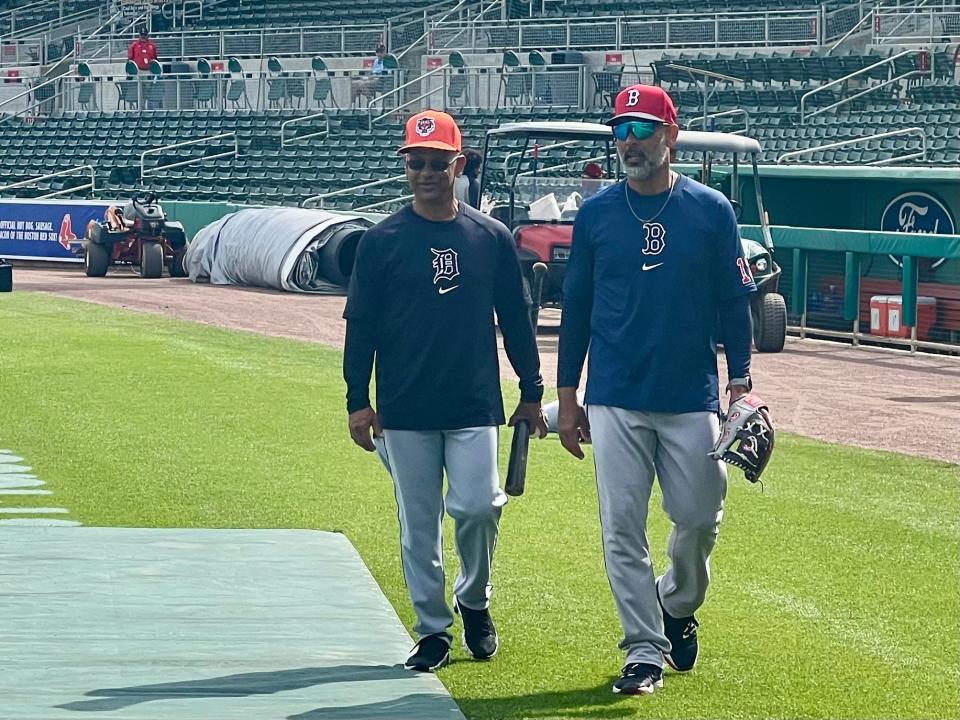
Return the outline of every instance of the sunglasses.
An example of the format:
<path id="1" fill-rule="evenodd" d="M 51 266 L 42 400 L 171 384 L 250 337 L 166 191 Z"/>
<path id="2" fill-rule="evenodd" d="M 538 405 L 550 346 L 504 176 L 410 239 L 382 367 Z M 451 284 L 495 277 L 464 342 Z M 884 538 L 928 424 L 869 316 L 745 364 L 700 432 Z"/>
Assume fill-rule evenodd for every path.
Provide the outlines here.
<path id="1" fill-rule="evenodd" d="M 627 140 L 628 135 L 632 133 L 637 140 L 642 140 L 650 137 L 656 132 L 658 128 L 666 123 L 645 120 L 643 121 L 635 121 L 625 122 L 612 127 L 614 136 L 617 140 L 622 142 Z"/>
<path id="2" fill-rule="evenodd" d="M 405 161 L 406 167 L 410 170 L 416 172 L 422 171 L 427 167 L 434 172 L 444 172 L 462 156 L 458 154 L 448 161 L 440 159 L 433 159 L 428 162 L 422 158 L 408 156 Z"/>

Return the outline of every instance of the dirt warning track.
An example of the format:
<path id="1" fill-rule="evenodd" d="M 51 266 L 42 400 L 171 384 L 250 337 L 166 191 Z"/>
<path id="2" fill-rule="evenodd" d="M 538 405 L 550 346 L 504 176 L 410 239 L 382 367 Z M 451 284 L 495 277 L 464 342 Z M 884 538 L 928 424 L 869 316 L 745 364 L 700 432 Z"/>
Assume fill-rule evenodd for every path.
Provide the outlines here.
<path id="1" fill-rule="evenodd" d="M 753 371 L 756 391 L 771 405 L 777 428 L 814 438 L 877 449 L 891 450 L 960 464 L 960 358 L 853 347 L 844 344 L 789 338 L 785 350 L 778 354 L 754 354 Z M 15 271 L 15 291 L 36 291 L 133 310 L 173 316 L 184 320 L 341 347 L 344 333 L 343 297 L 315 296 L 248 288 L 212 286 L 181 279 L 144 280 L 126 271 L 116 271 L 101 279 L 86 278 L 79 268 L 18 267 Z M 549 388 L 555 384 L 558 311 L 545 310 L 541 315 L 540 349 L 545 380 Z M 501 345 L 501 376 L 508 380 L 514 377 Z"/>

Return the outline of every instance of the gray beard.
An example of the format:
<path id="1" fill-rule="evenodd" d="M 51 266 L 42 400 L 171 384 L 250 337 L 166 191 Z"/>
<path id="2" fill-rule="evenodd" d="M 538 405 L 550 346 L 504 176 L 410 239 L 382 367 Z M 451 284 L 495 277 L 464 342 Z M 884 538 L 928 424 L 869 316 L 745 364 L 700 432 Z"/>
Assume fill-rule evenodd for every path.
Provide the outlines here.
<path id="1" fill-rule="evenodd" d="M 646 158 L 638 164 L 630 165 L 625 162 L 622 154 L 620 154 L 621 167 L 623 168 L 624 175 L 631 179 L 638 180 L 648 180 L 668 162 L 669 154 L 669 149 L 664 142 L 658 149 L 655 156 Z"/>

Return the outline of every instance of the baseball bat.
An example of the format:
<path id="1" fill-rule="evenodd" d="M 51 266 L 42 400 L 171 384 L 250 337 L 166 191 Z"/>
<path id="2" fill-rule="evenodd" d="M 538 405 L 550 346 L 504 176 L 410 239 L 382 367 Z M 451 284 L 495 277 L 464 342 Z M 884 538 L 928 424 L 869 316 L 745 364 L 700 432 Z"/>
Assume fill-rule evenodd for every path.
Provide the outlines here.
<path id="1" fill-rule="evenodd" d="M 525 479 L 531 427 L 528 421 L 520 421 L 514 427 L 505 486 L 505 491 L 508 495 L 516 497 L 522 495 L 525 489 Z M 542 261 L 533 265 L 534 280 L 531 288 L 532 304 L 530 312 L 533 331 L 536 337 L 544 276 L 548 268 Z"/>
<path id="2" fill-rule="evenodd" d="M 516 497 L 522 495 L 525 489 L 525 479 L 530 431 L 530 426 L 527 421 L 523 420 L 515 424 L 508 464 L 508 469 L 505 487 L 505 491 L 508 495 Z"/>
<path id="3" fill-rule="evenodd" d="M 531 289 L 531 294 L 532 304 L 530 309 L 532 326 L 534 331 L 534 335 L 537 335 L 539 313 L 541 305 L 544 278 L 548 269 L 546 264 L 542 262 L 537 262 L 532 266 L 533 276 L 533 283 Z"/>

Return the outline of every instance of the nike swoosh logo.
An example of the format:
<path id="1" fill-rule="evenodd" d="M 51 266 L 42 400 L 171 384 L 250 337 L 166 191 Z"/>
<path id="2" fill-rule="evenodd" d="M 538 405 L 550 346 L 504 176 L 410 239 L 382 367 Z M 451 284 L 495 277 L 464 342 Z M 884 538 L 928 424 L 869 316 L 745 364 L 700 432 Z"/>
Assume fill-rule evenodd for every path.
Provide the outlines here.
<path id="1" fill-rule="evenodd" d="M 441 295 L 448 293 L 455 289 L 456 289 L 460 286 L 459 285 L 446 288 L 438 288 L 438 293 Z"/>
<path id="2" fill-rule="evenodd" d="M 643 271 L 647 271 L 652 270 L 663 265 L 665 263 L 659 263 L 651 265 L 643 264 L 642 269 Z"/>

